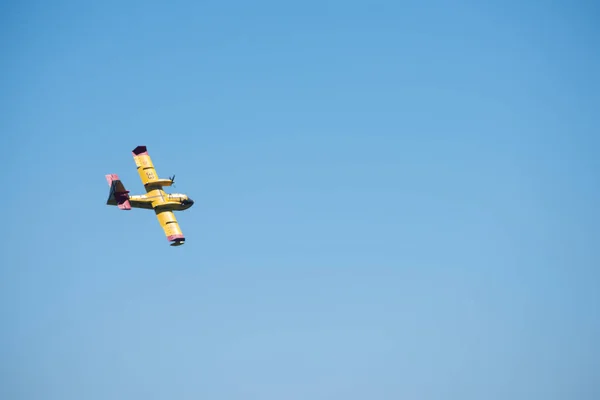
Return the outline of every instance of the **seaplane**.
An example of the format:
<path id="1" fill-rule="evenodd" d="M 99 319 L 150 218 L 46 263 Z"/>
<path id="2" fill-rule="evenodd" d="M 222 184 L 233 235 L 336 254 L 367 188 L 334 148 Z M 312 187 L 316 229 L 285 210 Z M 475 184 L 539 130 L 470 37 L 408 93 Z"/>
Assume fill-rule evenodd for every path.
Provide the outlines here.
<path id="1" fill-rule="evenodd" d="M 163 230 L 171 246 L 180 246 L 185 243 L 185 239 L 174 213 L 176 211 L 184 211 L 193 206 L 194 202 L 188 195 L 177 193 L 168 193 L 162 188 L 174 186 L 175 175 L 166 179 L 159 178 L 146 146 L 137 146 L 132 153 L 140 178 L 147 194 L 130 195 L 117 174 L 109 174 L 105 175 L 107 181 L 110 188 L 109 195 L 106 205 L 116 206 L 121 210 L 130 210 L 134 208 L 152 210 L 154 211 Z"/>

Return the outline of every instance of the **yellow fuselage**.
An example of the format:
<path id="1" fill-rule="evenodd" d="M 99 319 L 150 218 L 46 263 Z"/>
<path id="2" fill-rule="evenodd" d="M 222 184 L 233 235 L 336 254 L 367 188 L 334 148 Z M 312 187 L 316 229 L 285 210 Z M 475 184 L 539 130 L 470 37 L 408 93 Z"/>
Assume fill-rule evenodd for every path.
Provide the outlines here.
<path id="1" fill-rule="evenodd" d="M 147 193 L 144 195 L 130 195 L 129 198 L 132 208 L 153 209 L 157 209 L 177 211 L 182 211 L 191 207 L 194 203 L 186 194 L 173 193 L 169 194 L 160 188 L 147 188 Z"/>

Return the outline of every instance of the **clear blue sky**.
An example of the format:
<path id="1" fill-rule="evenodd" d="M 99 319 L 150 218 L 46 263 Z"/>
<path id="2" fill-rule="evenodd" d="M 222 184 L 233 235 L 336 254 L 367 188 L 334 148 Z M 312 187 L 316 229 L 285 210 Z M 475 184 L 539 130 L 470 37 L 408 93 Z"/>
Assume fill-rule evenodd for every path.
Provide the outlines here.
<path id="1" fill-rule="evenodd" d="M 600 185 L 600 94 L 599 7 L 590 1 L 527 2 L 519 1 L 308 1 L 153 2 L 108 0 L 100 2 L 5 1 L 0 6 L 0 154 L 4 168 L 2 261 L 0 267 L 0 398 L 10 400 L 201 399 L 326 399 L 597 400 L 600 396 Z M 177 175 L 177 191 L 189 194 L 197 204 L 177 216 L 188 241 L 184 247 L 170 247 L 152 211 L 123 211 L 105 205 L 108 189 L 104 175 L 117 172 L 132 193 L 143 192 L 130 152 L 137 145 L 147 145 L 160 176 Z"/>

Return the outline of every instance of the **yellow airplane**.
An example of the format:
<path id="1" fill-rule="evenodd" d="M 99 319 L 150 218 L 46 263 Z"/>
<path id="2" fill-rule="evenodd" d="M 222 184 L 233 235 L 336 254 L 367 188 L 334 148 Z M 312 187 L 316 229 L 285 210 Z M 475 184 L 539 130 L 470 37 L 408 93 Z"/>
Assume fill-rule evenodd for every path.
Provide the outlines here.
<path id="1" fill-rule="evenodd" d="M 138 146 L 132 152 L 139 175 L 146 190 L 146 195 L 130 195 L 119 178 L 117 174 L 105 175 L 110 188 L 109 197 L 105 204 L 115 206 L 122 210 L 130 210 L 134 208 L 149 209 L 154 210 L 171 246 L 179 246 L 185 244 L 185 238 L 174 215 L 174 211 L 181 211 L 189 209 L 195 202 L 186 195 L 177 193 L 169 194 L 164 191 L 163 187 L 173 185 L 175 176 L 168 179 L 159 179 L 146 146 Z"/>

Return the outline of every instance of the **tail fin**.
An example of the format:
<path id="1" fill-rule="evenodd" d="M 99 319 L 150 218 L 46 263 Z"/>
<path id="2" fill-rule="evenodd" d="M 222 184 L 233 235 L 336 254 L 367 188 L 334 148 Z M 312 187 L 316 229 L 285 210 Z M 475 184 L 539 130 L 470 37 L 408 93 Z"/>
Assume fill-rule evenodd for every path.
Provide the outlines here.
<path id="1" fill-rule="evenodd" d="M 116 205 L 122 210 L 131 210 L 131 205 L 129 201 L 129 191 L 126 190 L 123 184 L 119 178 L 117 174 L 110 174 L 106 175 L 106 179 L 110 188 L 109 197 L 106 204 L 109 205 Z"/>

